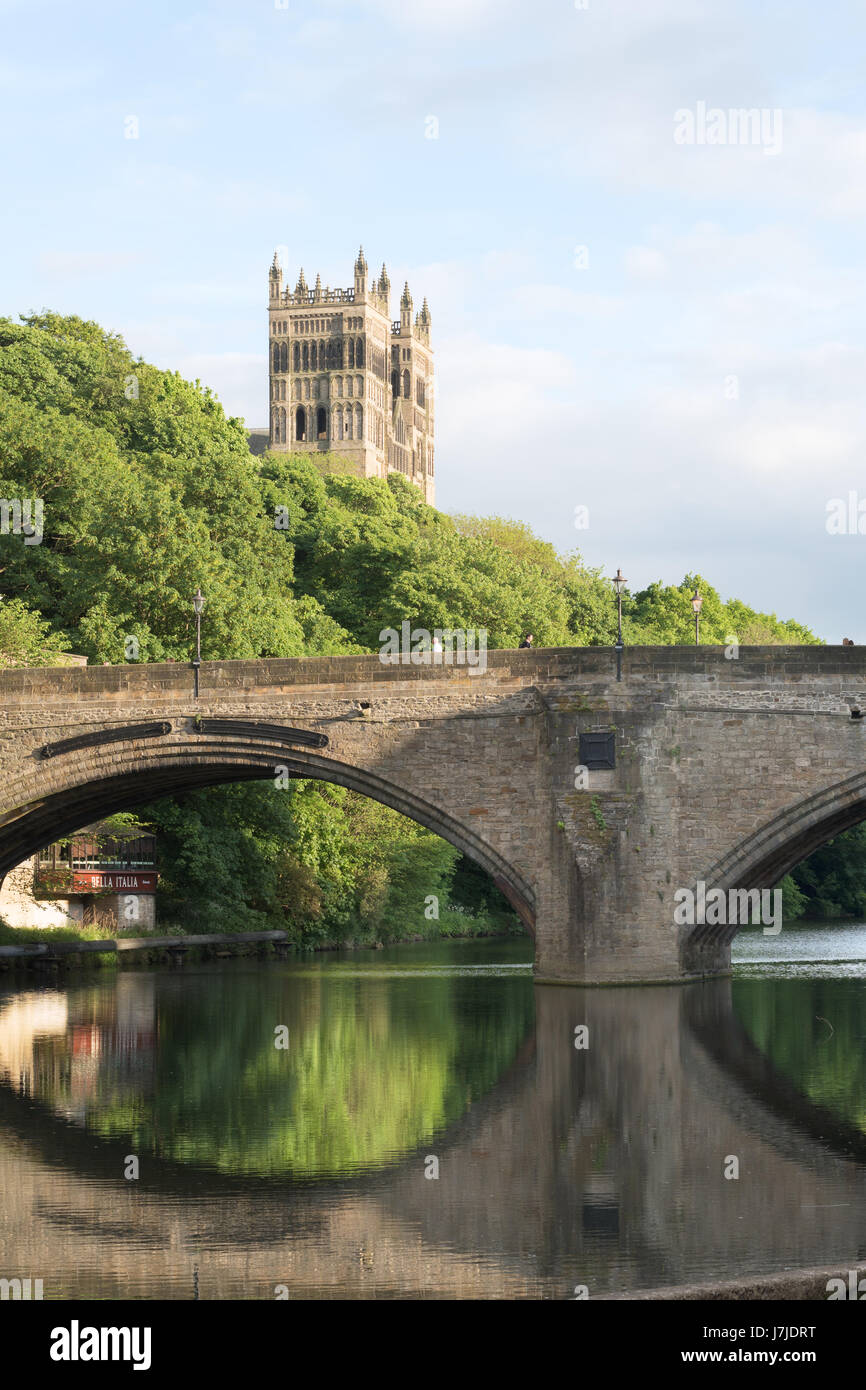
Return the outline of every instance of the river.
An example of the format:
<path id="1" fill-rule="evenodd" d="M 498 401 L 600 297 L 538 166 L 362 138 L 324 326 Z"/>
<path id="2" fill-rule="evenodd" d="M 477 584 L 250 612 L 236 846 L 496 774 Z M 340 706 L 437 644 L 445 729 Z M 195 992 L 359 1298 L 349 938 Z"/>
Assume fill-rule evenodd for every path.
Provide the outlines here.
<path id="1" fill-rule="evenodd" d="M 533 985 L 528 939 L 445 942 L 263 962 L 243 960 L 152 970 L 104 970 L 45 983 L 20 975 L 0 988 L 0 1278 L 42 1278 L 45 1298 L 572 1298 L 583 1289 L 592 1297 L 862 1258 L 866 1250 L 866 926 L 788 928 L 775 939 L 754 931 L 737 938 L 734 979 L 695 986 L 584 990 Z"/>

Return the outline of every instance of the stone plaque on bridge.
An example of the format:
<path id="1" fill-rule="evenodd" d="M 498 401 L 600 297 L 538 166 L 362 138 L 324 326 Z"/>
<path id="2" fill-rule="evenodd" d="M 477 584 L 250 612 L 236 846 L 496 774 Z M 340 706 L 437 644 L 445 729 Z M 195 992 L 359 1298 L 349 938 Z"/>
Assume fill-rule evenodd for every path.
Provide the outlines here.
<path id="1" fill-rule="evenodd" d="M 615 768 L 615 735 L 613 731 L 579 733 L 579 762 L 589 770 L 607 770 Z"/>

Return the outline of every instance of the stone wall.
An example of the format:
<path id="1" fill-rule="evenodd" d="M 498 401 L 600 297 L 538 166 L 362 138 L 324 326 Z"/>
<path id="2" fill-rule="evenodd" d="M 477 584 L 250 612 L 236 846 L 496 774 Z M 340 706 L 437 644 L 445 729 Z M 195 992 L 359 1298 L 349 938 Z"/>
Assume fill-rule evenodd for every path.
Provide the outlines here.
<path id="1" fill-rule="evenodd" d="M 41 901 L 33 896 L 35 864 L 33 859 L 28 859 L 8 872 L 0 888 L 0 919 L 11 927 L 40 928 L 67 927 L 73 925 L 80 925 L 83 919 L 83 908 L 80 900 Z"/>

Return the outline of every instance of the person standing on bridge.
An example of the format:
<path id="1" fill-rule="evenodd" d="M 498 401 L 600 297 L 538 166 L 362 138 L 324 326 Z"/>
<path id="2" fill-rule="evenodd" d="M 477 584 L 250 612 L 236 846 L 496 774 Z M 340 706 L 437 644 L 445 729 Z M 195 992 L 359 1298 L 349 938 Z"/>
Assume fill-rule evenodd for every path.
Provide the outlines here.
<path id="1" fill-rule="evenodd" d="M 534 637 L 533 639 L 533 634 L 530 633 L 525 635 L 519 645 L 519 649 L 527 649 L 532 648 Z"/>

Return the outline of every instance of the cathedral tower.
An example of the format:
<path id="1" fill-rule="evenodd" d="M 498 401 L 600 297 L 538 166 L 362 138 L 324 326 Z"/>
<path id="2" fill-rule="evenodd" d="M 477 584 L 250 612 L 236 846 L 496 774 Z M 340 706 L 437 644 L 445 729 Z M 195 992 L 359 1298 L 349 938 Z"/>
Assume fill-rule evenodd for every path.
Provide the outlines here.
<path id="1" fill-rule="evenodd" d="M 426 301 L 412 323 L 412 298 L 405 286 L 399 322 L 390 320 L 390 282 L 384 263 L 378 279 L 368 283 L 368 265 L 362 247 L 355 262 L 352 289 L 323 289 L 319 275 L 311 291 L 301 268 L 294 292 L 283 286 L 283 270 L 276 255 L 269 271 L 269 322 L 270 448 L 277 452 L 338 453 L 352 460 L 358 476 L 385 477 L 389 471 L 400 471 L 420 488 L 427 502 L 434 502 L 433 449 L 433 356 L 430 344 L 430 316 Z"/>

